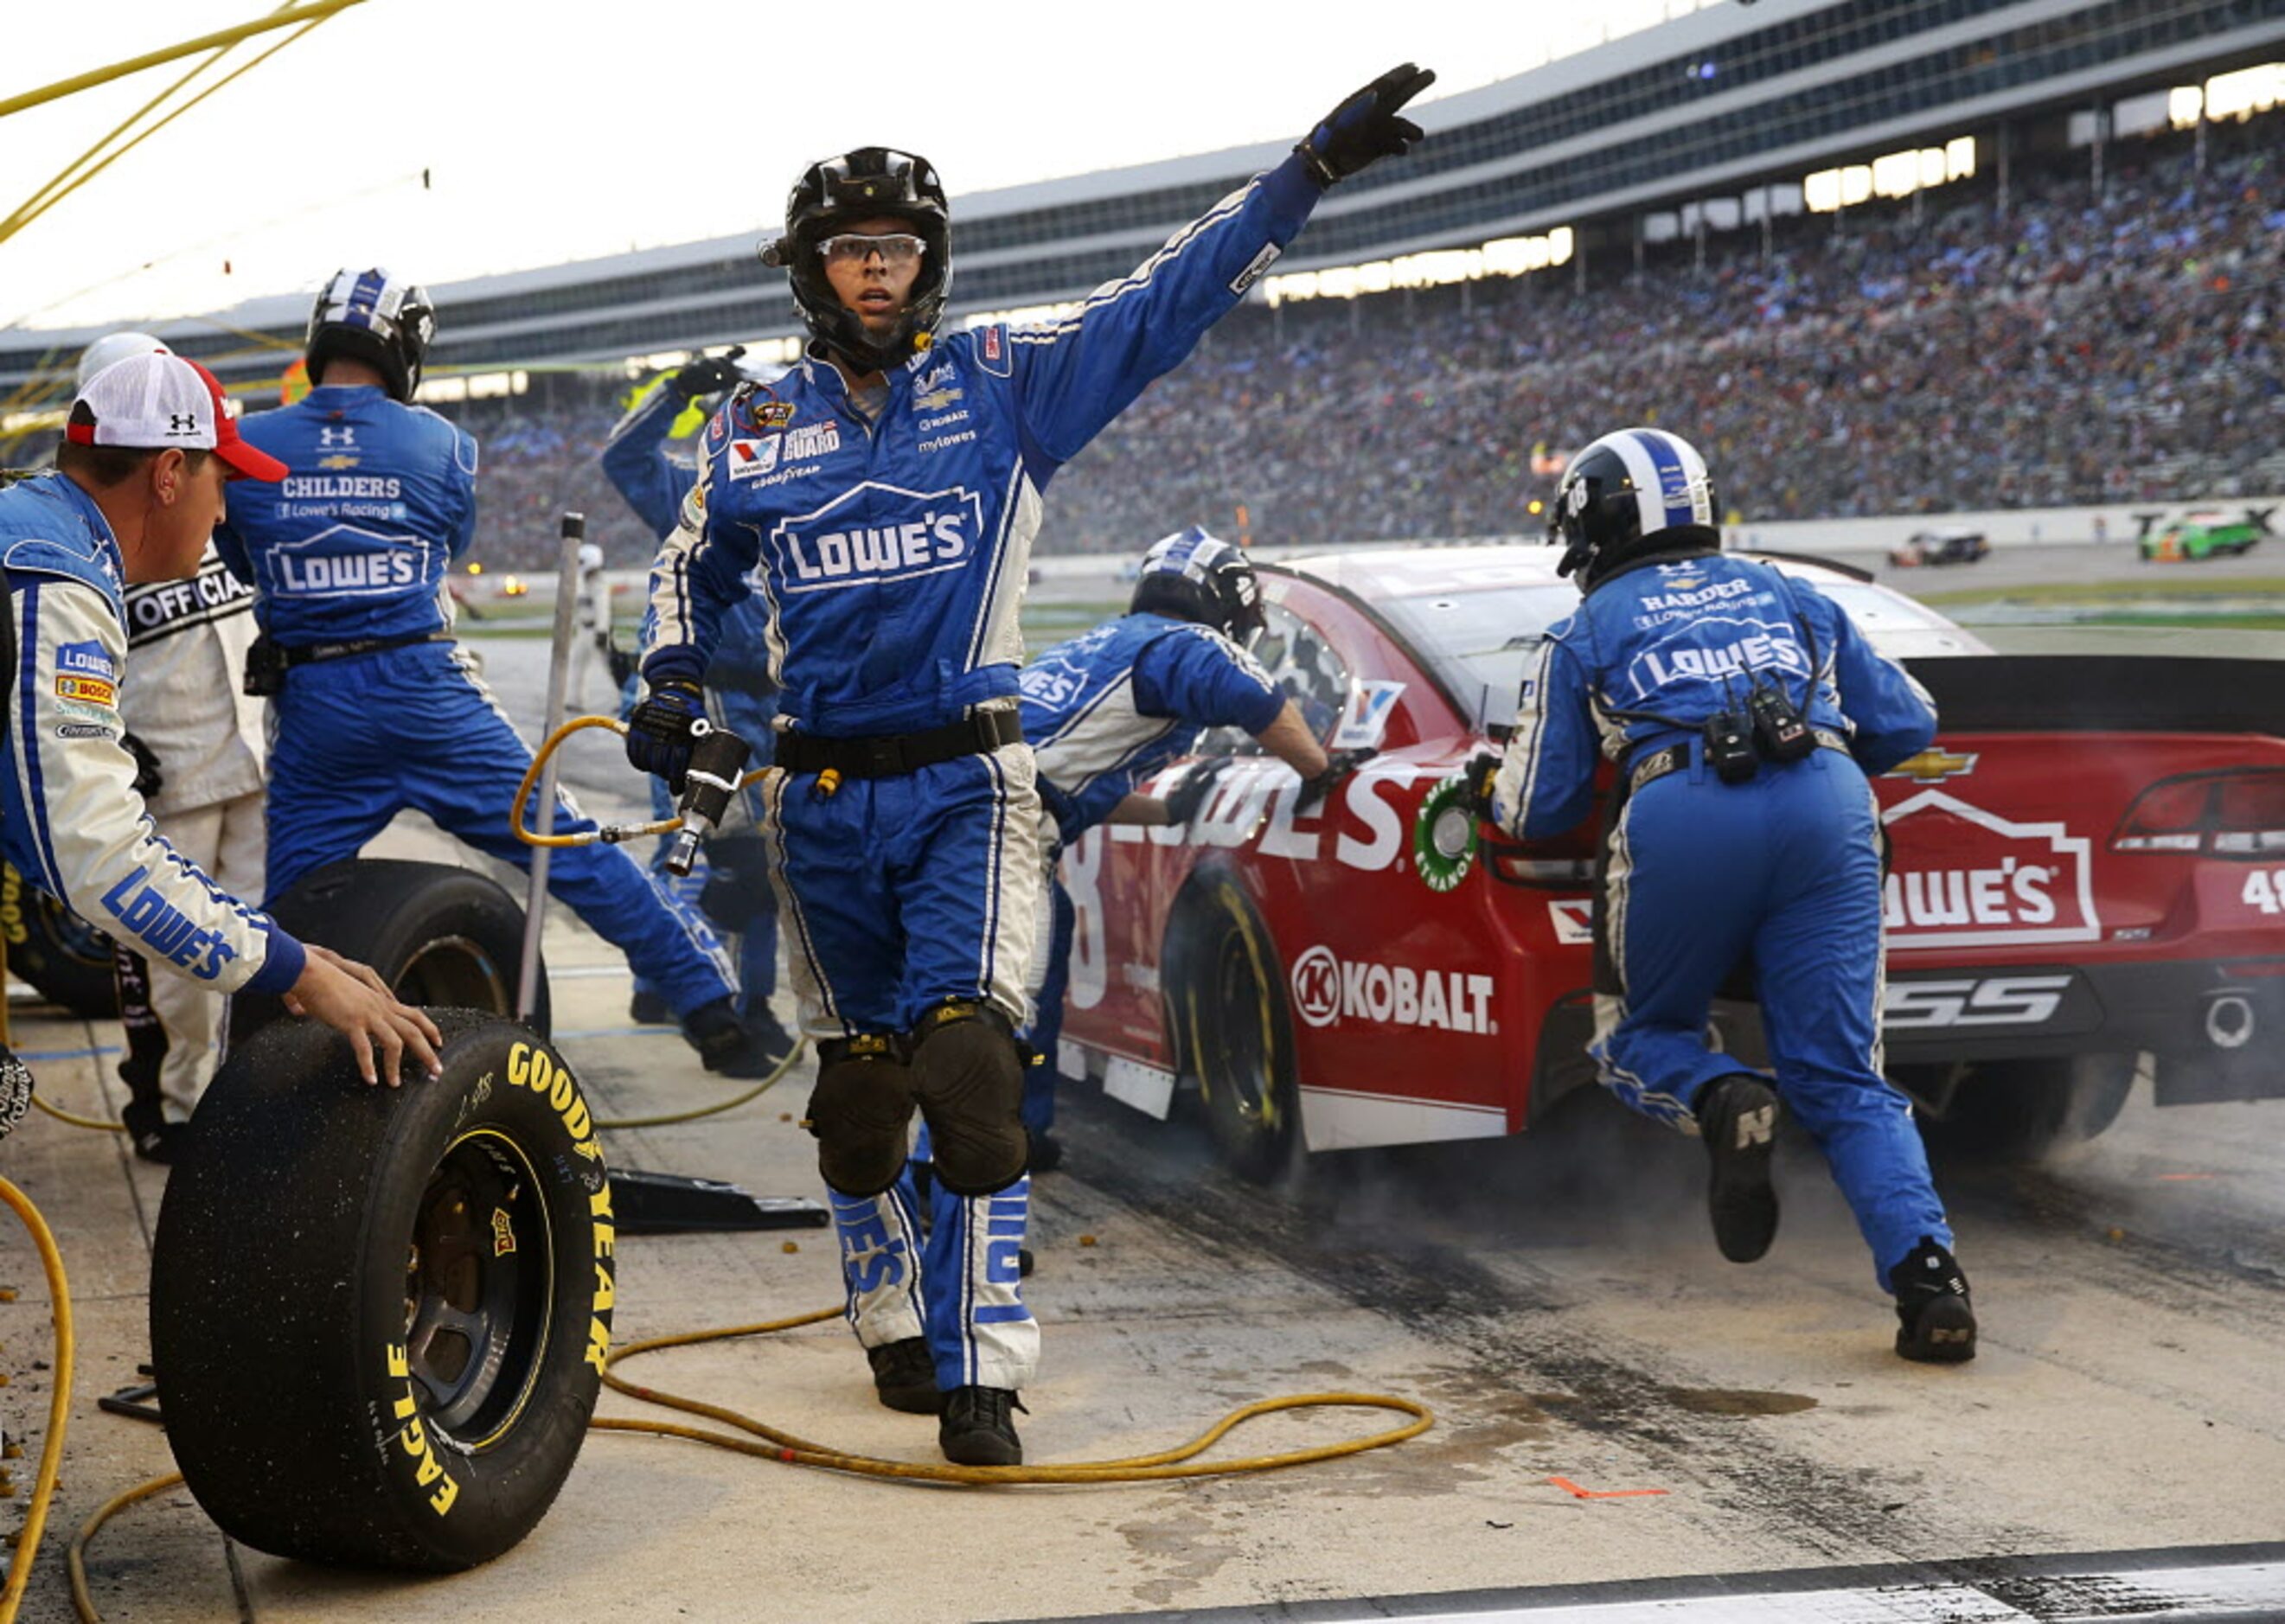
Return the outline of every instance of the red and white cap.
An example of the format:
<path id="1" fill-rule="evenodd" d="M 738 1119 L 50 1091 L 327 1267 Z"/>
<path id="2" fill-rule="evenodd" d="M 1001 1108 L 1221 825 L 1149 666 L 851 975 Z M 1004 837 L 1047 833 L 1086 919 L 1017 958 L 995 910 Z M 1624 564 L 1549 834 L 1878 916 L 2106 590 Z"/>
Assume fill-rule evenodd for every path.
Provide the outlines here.
<path id="1" fill-rule="evenodd" d="M 101 369 L 85 381 L 70 412 L 65 437 L 73 443 L 139 449 L 175 448 L 211 451 L 230 469 L 230 476 L 275 482 L 286 476 L 287 466 L 243 440 L 227 410 L 222 388 L 211 372 L 198 363 L 162 350 L 130 356 Z"/>

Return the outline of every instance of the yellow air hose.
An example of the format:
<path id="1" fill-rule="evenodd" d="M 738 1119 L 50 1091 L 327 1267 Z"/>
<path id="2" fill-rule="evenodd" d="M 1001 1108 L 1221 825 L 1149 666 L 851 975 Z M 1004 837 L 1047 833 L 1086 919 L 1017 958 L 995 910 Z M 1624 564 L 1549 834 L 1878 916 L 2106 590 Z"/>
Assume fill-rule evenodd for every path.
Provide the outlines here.
<path id="1" fill-rule="evenodd" d="M 981 1467 L 892 1460 L 844 1452 L 800 1439 L 735 1409 L 624 1379 L 616 1368 L 626 1360 L 667 1349 L 769 1334 L 840 1318 L 845 1310 L 839 1304 L 792 1317 L 644 1339 L 616 1349 L 607 1357 L 602 1380 L 610 1389 L 638 1400 L 716 1422 L 746 1436 L 665 1421 L 597 1416 L 591 1430 L 681 1439 L 775 1462 L 886 1479 L 972 1486 L 1064 1485 L 1136 1482 L 1257 1472 L 1336 1459 L 1407 1441 L 1432 1428 L 1435 1418 L 1425 1404 L 1393 1395 L 1324 1392 L 1260 1400 L 1231 1411 L 1192 1440 L 1168 1449 L 1108 1461 L 1024 1466 Z M 1388 1430 L 1339 1442 L 1221 1462 L 1198 1462 L 1196 1458 L 1245 1422 L 1276 1412 L 1320 1408 L 1370 1408 L 1397 1412 L 1409 1419 Z M 680 819 L 602 828 L 576 835 L 541 836 L 523 824 L 523 813 L 545 762 L 573 733 L 601 726 L 624 734 L 624 726 L 608 717 L 576 718 L 550 734 L 522 778 L 509 820 L 515 836 L 528 844 L 562 847 L 671 833 L 680 828 Z M 181 1484 L 180 1473 L 168 1473 L 140 1483 L 107 1501 L 77 1530 L 68 1551 L 74 1599 L 83 1624 L 102 1624 L 86 1590 L 83 1553 L 96 1533 L 116 1511 Z M 718 1113 L 756 1098 L 787 1074 L 806 1047 L 805 1040 L 770 1076 L 737 1097 L 689 1112 L 599 1122 L 604 1128 L 658 1126 Z M 59 1311 L 59 1339 L 68 1347 L 68 1305 Z M 767 768 L 747 773 L 740 788 L 761 777 Z M 0 1624 L 12 1624 L 12 1605 L 0 1615 Z M 67 1382 L 68 1358 L 59 1360 L 59 1370 Z M 53 1479 L 43 1458 L 43 1487 Z M 11 1597 L 20 1588 L 12 1569 Z M 61 1303 L 59 1259 L 55 1275 Z M 0 1193 L 15 1194 L 0 1181 Z"/>
<path id="2" fill-rule="evenodd" d="M 0 1624 L 13 1624 L 30 1578 L 59 1473 L 69 1413 L 75 1345 L 70 1299 L 62 1259 L 51 1229 L 29 1199 L 12 1182 L 0 1177 L 0 1198 L 22 1221 L 39 1253 L 50 1291 L 56 1347 L 48 1425 L 26 1519 L 8 1566 L 4 1589 L 0 1589 Z"/>

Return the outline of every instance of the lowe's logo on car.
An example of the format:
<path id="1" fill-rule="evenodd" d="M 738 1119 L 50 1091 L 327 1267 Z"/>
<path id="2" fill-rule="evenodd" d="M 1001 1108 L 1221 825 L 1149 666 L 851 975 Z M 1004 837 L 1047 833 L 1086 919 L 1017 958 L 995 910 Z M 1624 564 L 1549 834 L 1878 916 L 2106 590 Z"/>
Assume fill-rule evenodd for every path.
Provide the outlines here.
<path id="1" fill-rule="evenodd" d="M 1487 1034 L 1497 1029 L 1488 1012 L 1495 982 L 1488 976 L 1354 961 L 1343 964 L 1329 948 L 1318 945 L 1307 950 L 1296 961 L 1290 977 L 1295 1009 L 1311 1027 L 1331 1027 L 1345 1016 L 1375 1023 Z"/>
<path id="2" fill-rule="evenodd" d="M 2101 930 L 2093 898 L 2088 839 L 2071 836 L 2062 823 L 2016 823 L 1930 788 L 1904 801 L 1882 814 L 1897 848 L 1897 865 L 1884 884 L 1884 922 L 1893 947 L 2062 942 L 2100 939 Z"/>
<path id="3" fill-rule="evenodd" d="M 266 590 L 281 596 L 330 599 L 392 596 L 432 579 L 428 566 L 433 545 L 418 537 L 383 536 L 346 526 L 335 526 L 306 539 L 270 549 L 260 556 Z"/>
<path id="4" fill-rule="evenodd" d="M 1646 697 L 1671 685 L 1691 682 L 1716 684 L 1754 671 L 1770 671 L 1805 678 L 1810 674 L 1809 662 L 1789 624 L 1711 616 L 1695 622 L 1688 634 L 1701 644 L 1643 651 L 1629 665 L 1629 673 L 1637 698 Z"/>
<path id="5" fill-rule="evenodd" d="M 978 549 L 983 535 L 983 498 L 962 486 L 922 493 L 869 481 L 846 491 L 814 513 L 781 522 L 770 535 L 782 561 L 783 591 L 795 593 L 892 582 L 960 568 Z"/>

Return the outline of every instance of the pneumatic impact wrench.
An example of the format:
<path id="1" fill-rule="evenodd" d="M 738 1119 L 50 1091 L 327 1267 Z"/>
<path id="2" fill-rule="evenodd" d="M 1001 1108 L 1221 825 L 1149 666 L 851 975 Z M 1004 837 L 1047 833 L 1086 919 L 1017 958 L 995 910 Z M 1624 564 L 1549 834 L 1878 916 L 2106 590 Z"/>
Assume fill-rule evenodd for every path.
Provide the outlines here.
<path id="1" fill-rule="evenodd" d="M 664 862 L 669 872 L 679 878 L 689 875 L 703 841 L 718 830 L 742 780 L 751 749 L 740 736 L 702 718 L 694 721 L 692 753 L 678 811 L 683 825 L 674 835 Z"/>

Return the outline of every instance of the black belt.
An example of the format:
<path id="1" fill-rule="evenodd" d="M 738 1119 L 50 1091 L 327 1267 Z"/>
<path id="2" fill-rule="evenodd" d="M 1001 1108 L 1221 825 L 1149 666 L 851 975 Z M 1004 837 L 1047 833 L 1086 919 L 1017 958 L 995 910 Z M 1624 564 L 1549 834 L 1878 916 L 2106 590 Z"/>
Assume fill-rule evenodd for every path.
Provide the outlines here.
<path id="1" fill-rule="evenodd" d="M 283 647 L 279 651 L 281 662 L 287 670 L 301 665 L 431 642 L 450 642 L 454 639 L 442 632 L 391 638 L 372 638 Z"/>
<path id="2" fill-rule="evenodd" d="M 909 734 L 862 737 L 822 737 L 790 731 L 781 734 L 776 741 L 774 765 L 792 776 L 832 771 L 844 779 L 874 779 L 903 775 L 961 757 L 989 753 L 1003 746 L 1024 741 L 1018 711 L 1009 709 L 985 711 L 936 728 Z"/>
<path id="3" fill-rule="evenodd" d="M 1629 794 L 1637 793 L 1648 784 L 1688 768 L 1692 763 L 1692 744 L 1685 741 L 1670 744 L 1640 757 L 1628 769 Z M 1849 753 L 1848 741 L 1838 734 L 1821 727 L 1811 730 L 1818 748 Z"/>

